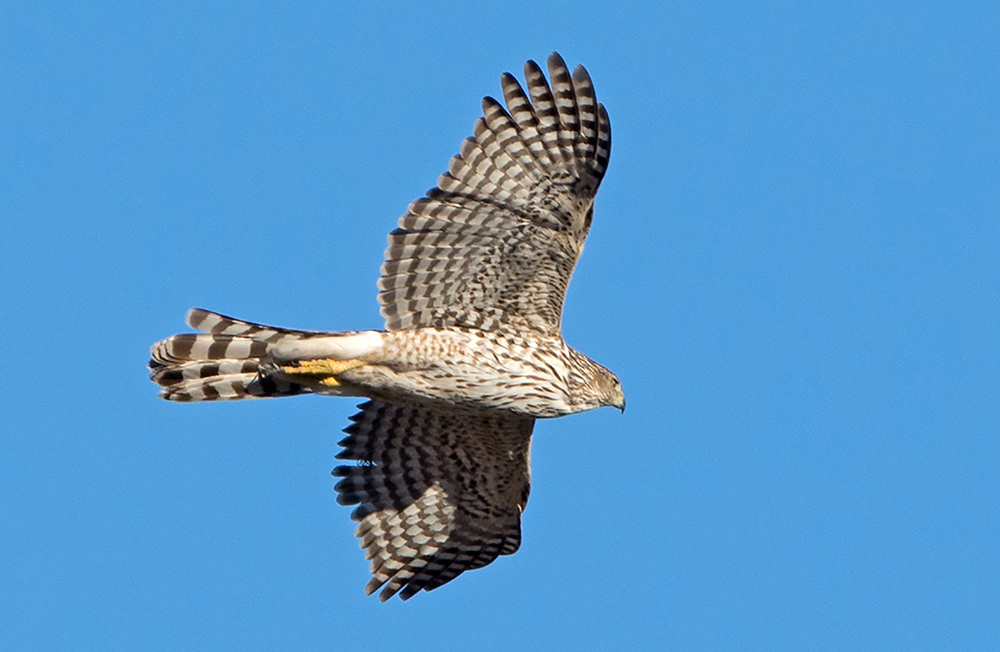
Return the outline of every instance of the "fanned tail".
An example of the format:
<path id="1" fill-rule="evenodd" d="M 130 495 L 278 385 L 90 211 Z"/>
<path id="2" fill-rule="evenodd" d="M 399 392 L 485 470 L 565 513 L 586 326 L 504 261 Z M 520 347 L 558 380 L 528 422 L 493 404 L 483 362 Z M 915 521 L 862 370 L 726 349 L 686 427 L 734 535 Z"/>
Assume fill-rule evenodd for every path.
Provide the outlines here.
<path id="1" fill-rule="evenodd" d="M 313 392 L 336 395 L 354 395 L 355 388 L 340 383 L 339 374 L 366 364 L 365 357 L 381 347 L 381 336 L 375 331 L 357 331 L 334 332 L 293 330 L 246 322 L 201 309 L 191 309 L 186 316 L 187 325 L 203 333 L 174 335 L 153 345 L 149 364 L 152 380 L 163 388 L 159 393 L 163 399 L 182 402 L 226 400 L 288 396 Z"/>
<path id="2" fill-rule="evenodd" d="M 174 335 L 153 345 L 149 364 L 151 380 L 162 387 L 159 396 L 164 399 L 178 402 L 232 400 L 251 398 L 288 396 L 310 392 L 309 388 L 276 374 L 267 373 L 270 346 L 280 341 L 292 338 L 308 337 L 311 333 L 286 330 L 245 322 L 200 309 L 193 309 L 187 313 L 187 324 L 205 334 L 184 334 Z"/>
<path id="3" fill-rule="evenodd" d="M 277 373 L 273 358 L 274 347 L 330 334 L 326 333 L 278 328 L 239 320 L 201 309 L 191 309 L 186 316 L 186 323 L 203 334 L 176 334 L 153 345 L 149 364 L 151 380 L 162 387 L 159 395 L 166 400 L 182 402 L 228 400 L 290 396 L 313 391 L 309 386 L 292 381 L 282 374 Z"/>

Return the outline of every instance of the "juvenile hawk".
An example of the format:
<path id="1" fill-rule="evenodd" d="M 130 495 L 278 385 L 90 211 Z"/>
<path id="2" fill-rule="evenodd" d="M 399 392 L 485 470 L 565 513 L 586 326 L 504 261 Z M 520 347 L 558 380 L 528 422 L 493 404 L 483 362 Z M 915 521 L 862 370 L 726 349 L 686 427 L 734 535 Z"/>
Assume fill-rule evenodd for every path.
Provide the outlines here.
<path id="1" fill-rule="evenodd" d="M 357 506 L 352 515 L 373 576 L 365 592 L 379 590 L 382 601 L 399 592 L 403 599 L 444 584 L 465 571 L 487 565 L 499 555 L 515 553 L 520 544 L 520 517 L 529 496 L 529 443 L 535 419 L 560 416 L 604 406 L 626 406 L 618 377 L 564 343 L 559 326 L 565 293 L 591 223 L 594 198 L 609 161 L 611 128 L 605 108 L 597 102 L 591 80 L 582 65 L 571 72 L 555 52 L 548 59 L 551 89 L 537 63 L 525 64 L 527 94 L 510 73 L 500 77 L 507 108 L 489 96 L 482 101 L 484 114 L 433 190 L 411 204 L 390 236 L 378 286 L 385 331 L 313 332 L 262 326 L 194 308 L 187 314 L 187 324 L 203 334 L 177 334 L 152 346 L 151 379 L 163 387 L 159 396 L 172 401 L 202 401 L 284 396 L 308 393 L 369 398 L 352 418 L 338 457 L 351 463 L 335 468 L 339 503 Z"/>

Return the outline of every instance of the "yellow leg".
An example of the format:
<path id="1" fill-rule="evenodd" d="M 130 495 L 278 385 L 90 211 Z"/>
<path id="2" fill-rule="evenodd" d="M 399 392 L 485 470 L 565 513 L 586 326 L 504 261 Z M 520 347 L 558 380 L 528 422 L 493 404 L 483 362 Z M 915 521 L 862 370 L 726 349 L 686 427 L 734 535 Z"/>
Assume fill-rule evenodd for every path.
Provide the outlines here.
<path id="1" fill-rule="evenodd" d="M 324 359 L 314 359 L 310 360 L 303 360 L 294 366 L 281 366 L 282 373 L 288 376 L 310 376 L 311 380 L 330 387 L 336 386 L 340 384 L 336 376 L 344 372 L 363 366 L 367 362 L 359 359 L 344 360 Z"/>

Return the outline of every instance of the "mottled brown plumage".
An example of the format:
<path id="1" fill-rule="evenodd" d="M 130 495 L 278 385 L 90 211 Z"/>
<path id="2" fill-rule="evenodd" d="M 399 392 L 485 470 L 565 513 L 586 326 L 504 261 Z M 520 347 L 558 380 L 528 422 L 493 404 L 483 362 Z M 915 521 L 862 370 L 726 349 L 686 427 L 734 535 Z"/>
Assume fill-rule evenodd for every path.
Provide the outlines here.
<path id="1" fill-rule="evenodd" d="M 572 75 L 557 53 L 547 60 L 552 87 L 534 61 L 525 64 L 526 91 L 507 73 L 501 79 L 506 108 L 491 98 L 483 99 L 484 114 L 434 189 L 412 204 L 390 236 L 378 289 L 386 331 L 312 332 L 261 326 L 198 309 L 188 313 L 188 324 L 204 334 L 175 335 L 154 345 L 150 366 L 163 398 L 176 401 L 226 400 L 314 393 L 368 398 L 348 429 L 339 458 L 353 463 L 335 468 L 339 503 L 357 506 L 352 515 L 373 576 L 365 590 L 385 600 L 398 592 L 403 600 L 519 549 L 521 515 L 529 494 L 529 447 L 535 418 L 562 416 L 603 406 L 625 407 L 621 386 L 614 374 L 565 344 L 559 331 L 565 293 L 591 224 L 594 198 L 608 164 L 611 128 L 586 71 L 578 66 Z"/>

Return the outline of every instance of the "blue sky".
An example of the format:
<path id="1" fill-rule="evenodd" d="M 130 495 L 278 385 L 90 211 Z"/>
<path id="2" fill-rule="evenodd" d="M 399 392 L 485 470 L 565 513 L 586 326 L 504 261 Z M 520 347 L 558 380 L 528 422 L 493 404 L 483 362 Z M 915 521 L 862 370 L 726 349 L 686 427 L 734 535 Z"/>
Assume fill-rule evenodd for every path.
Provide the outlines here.
<path id="1" fill-rule="evenodd" d="M 0 8 L 0 329 L 5 345 L 0 446 L 0 635 L 10 649 L 674 649 L 695 650 L 994 649 L 1000 624 L 1000 300 L 1000 12 L 994 3 L 575 3 L 405 5 L 356 3 L 173 4 L 14 2 Z M 569 292 L 563 328 L 568 342 L 619 373 L 629 411 L 603 410 L 537 424 L 522 550 L 406 603 L 364 597 L 367 567 L 329 476 L 352 401 L 315 398 L 180 406 L 159 401 L 144 369 L 150 343 L 180 330 L 191 305 L 283 326 L 323 329 L 379 328 L 375 286 L 386 235 L 408 203 L 432 185 L 478 117 L 480 96 L 499 93 L 499 74 L 556 51 L 587 66 L 612 119 L 614 143 L 590 238 Z"/>

